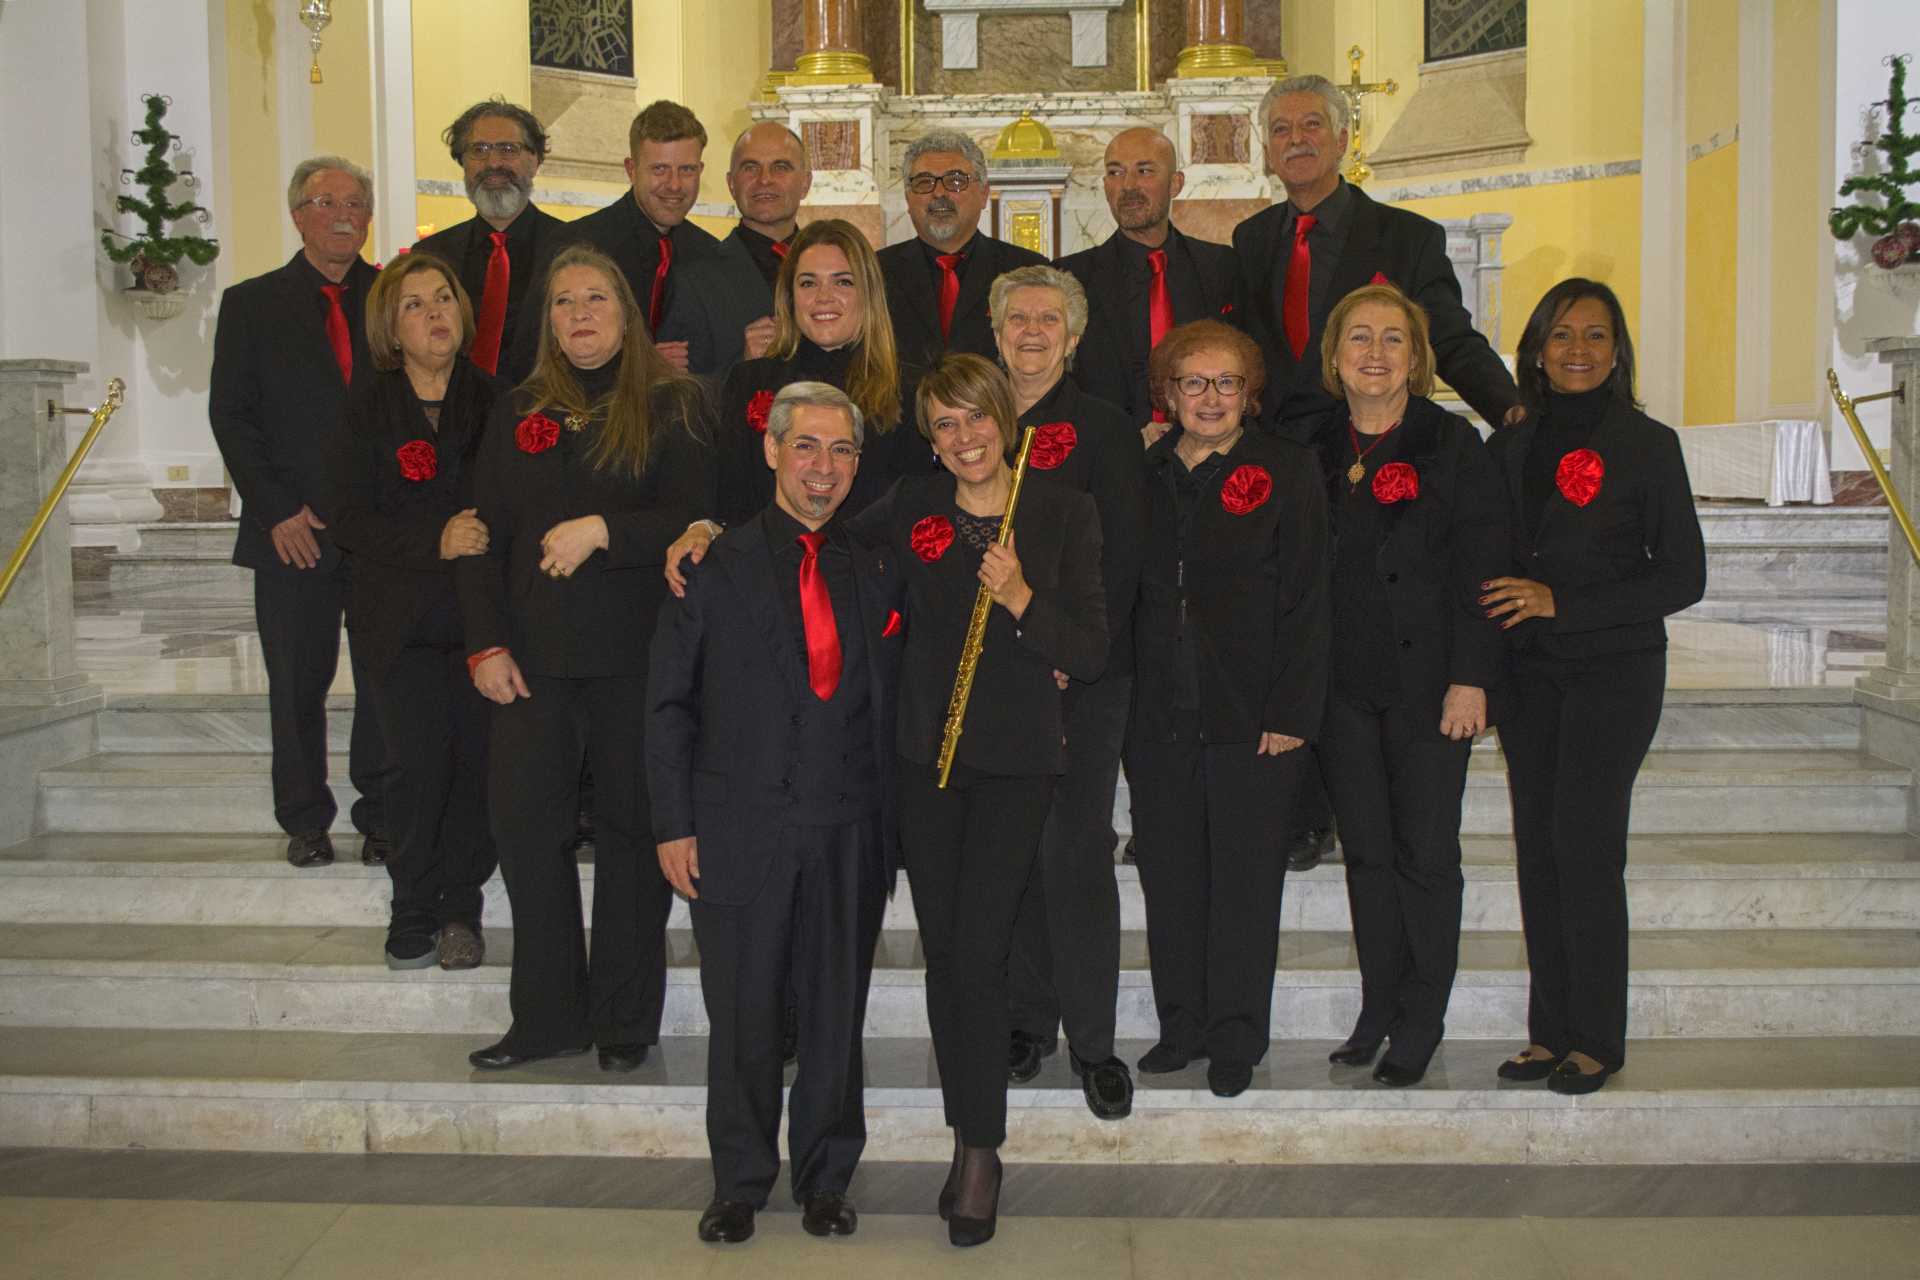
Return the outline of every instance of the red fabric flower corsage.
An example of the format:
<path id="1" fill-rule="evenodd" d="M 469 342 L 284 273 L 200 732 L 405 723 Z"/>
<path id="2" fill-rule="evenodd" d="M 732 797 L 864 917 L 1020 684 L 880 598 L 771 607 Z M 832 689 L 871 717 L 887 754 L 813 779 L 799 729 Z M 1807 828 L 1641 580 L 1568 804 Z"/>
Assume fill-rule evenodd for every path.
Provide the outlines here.
<path id="1" fill-rule="evenodd" d="M 1376 271 L 1369 282 L 1370 284 L 1377 285 L 1385 284 L 1389 285 L 1392 283 L 1384 273 Z"/>
<path id="2" fill-rule="evenodd" d="M 1371 483 L 1371 490 L 1378 503 L 1386 504 L 1415 499 L 1419 496 L 1419 483 L 1417 471 L 1410 463 L 1395 461 L 1382 466 L 1375 474 Z"/>
<path id="3" fill-rule="evenodd" d="M 1219 314 L 1224 317 L 1232 315 L 1234 310 L 1234 304 L 1230 301 L 1223 304 L 1220 309 Z"/>
<path id="4" fill-rule="evenodd" d="M 1560 493 L 1570 502 L 1579 507 L 1587 506 L 1601 489 L 1605 470 L 1601 456 L 1591 449 L 1581 448 L 1564 455 L 1557 467 L 1555 481 Z"/>
<path id="5" fill-rule="evenodd" d="M 882 636 L 884 638 L 896 636 L 902 630 L 902 616 L 898 610 L 890 610 L 883 627 Z"/>
<path id="6" fill-rule="evenodd" d="M 951 520 L 942 515 L 932 515 L 923 518 L 915 524 L 910 532 L 910 547 L 924 562 L 931 563 L 941 558 L 954 540 L 955 532 Z"/>
<path id="7" fill-rule="evenodd" d="M 1268 502 L 1272 492 L 1272 480 L 1265 468 L 1252 464 L 1243 464 L 1230 473 L 1222 484 L 1220 496 L 1221 505 L 1228 513 L 1238 516 L 1246 515 Z"/>
<path id="8" fill-rule="evenodd" d="M 403 478 L 411 482 L 419 483 L 429 481 L 437 475 L 437 452 L 433 443 L 423 439 L 415 439 L 399 447 L 395 452 Z"/>
<path id="9" fill-rule="evenodd" d="M 1077 431 L 1071 422 L 1055 422 L 1036 427 L 1034 439 L 1029 451 L 1029 466 L 1046 471 L 1061 466 L 1077 444 Z"/>
<path id="10" fill-rule="evenodd" d="M 747 423 L 757 433 L 764 434 L 767 429 L 771 408 L 775 398 L 772 391 L 762 390 L 753 395 L 748 402 L 745 412 Z"/>
<path id="11" fill-rule="evenodd" d="M 520 450 L 529 454 L 538 454 L 551 448 L 556 444 L 560 434 L 559 424 L 542 414 L 536 413 L 520 420 L 515 429 L 515 441 Z"/>

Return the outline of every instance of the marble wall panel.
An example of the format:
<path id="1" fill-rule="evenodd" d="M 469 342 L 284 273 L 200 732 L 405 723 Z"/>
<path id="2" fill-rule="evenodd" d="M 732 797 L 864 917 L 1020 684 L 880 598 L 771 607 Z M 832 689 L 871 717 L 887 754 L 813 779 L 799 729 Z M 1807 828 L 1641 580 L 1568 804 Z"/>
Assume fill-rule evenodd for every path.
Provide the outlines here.
<path id="1" fill-rule="evenodd" d="M 804 48 L 805 31 L 804 8 L 805 0 L 771 0 L 770 28 L 771 32 L 770 69 L 791 71 Z"/>
<path id="2" fill-rule="evenodd" d="M 886 244 L 884 220 L 880 206 L 868 204 L 851 205 L 807 204 L 799 211 L 799 221 L 803 223 L 830 218 L 838 218 L 850 222 L 864 234 L 876 250 Z"/>
<path id="3" fill-rule="evenodd" d="M 800 131 L 814 172 L 858 169 L 861 165 L 859 121 L 804 121 Z"/>
<path id="4" fill-rule="evenodd" d="M 1071 24 L 1066 14 L 982 14 L 978 26 L 978 67 L 971 69 L 942 68 L 943 24 L 922 14 L 916 21 L 916 94 L 1031 93 L 1043 86 L 1050 92 L 1124 92 L 1136 89 L 1134 14 L 1125 8 L 1106 13 L 1107 65 L 1077 68 L 1072 61 Z"/>
<path id="5" fill-rule="evenodd" d="M 1866 470 L 1834 470 L 1831 479 L 1834 504 L 1841 506 L 1886 506 L 1885 497 L 1872 473 Z"/>
<path id="6" fill-rule="evenodd" d="M 1200 239 L 1222 244 L 1230 244 L 1234 227 L 1247 218 L 1270 207 L 1272 203 L 1265 199 L 1222 199 L 1206 200 L 1185 199 L 1174 202 L 1173 219 L 1183 232 Z"/>
<path id="7" fill-rule="evenodd" d="M 1238 113 L 1196 114 L 1190 117 L 1189 155 L 1193 164 L 1247 164 L 1251 162 L 1251 122 L 1248 116 Z"/>

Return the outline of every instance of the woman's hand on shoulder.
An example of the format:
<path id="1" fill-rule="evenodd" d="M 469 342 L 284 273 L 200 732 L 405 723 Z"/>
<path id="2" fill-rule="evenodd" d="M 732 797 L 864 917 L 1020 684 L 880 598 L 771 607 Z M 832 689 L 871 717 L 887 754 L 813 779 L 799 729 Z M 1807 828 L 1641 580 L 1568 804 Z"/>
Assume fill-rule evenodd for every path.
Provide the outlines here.
<path id="1" fill-rule="evenodd" d="M 686 578 L 681 566 L 684 559 L 694 565 L 700 564 L 717 534 L 715 523 L 703 518 L 691 524 L 668 548 L 665 557 L 664 577 L 669 589 L 676 598 L 684 598 L 686 590 Z"/>

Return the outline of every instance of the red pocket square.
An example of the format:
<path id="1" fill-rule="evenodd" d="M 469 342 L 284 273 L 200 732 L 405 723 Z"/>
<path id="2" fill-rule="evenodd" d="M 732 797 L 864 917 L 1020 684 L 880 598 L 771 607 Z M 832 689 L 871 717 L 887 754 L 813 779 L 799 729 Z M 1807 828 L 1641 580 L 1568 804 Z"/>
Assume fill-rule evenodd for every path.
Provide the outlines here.
<path id="1" fill-rule="evenodd" d="M 884 625 L 882 633 L 882 637 L 891 637 L 900 633 L 902 625 L 902 618 L 899 610 L 890 610 Z"/>

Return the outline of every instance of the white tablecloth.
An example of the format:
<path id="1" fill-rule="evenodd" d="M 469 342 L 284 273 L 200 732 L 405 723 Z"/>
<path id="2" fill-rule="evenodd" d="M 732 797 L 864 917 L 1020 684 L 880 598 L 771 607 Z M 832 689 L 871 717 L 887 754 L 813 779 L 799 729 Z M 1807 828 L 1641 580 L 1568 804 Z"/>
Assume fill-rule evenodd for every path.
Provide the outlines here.
<path id="1" fill-rule="evenodd" d="M 1756 422 L 1683 427 L 1678 432 L 1694 495 L 1701 497 L 1762 499 L 1771 507 L 1790 502 L 1832 503 L 1829 451 L 1819 423 L 1806 420 L 1772 420 Z"/>

